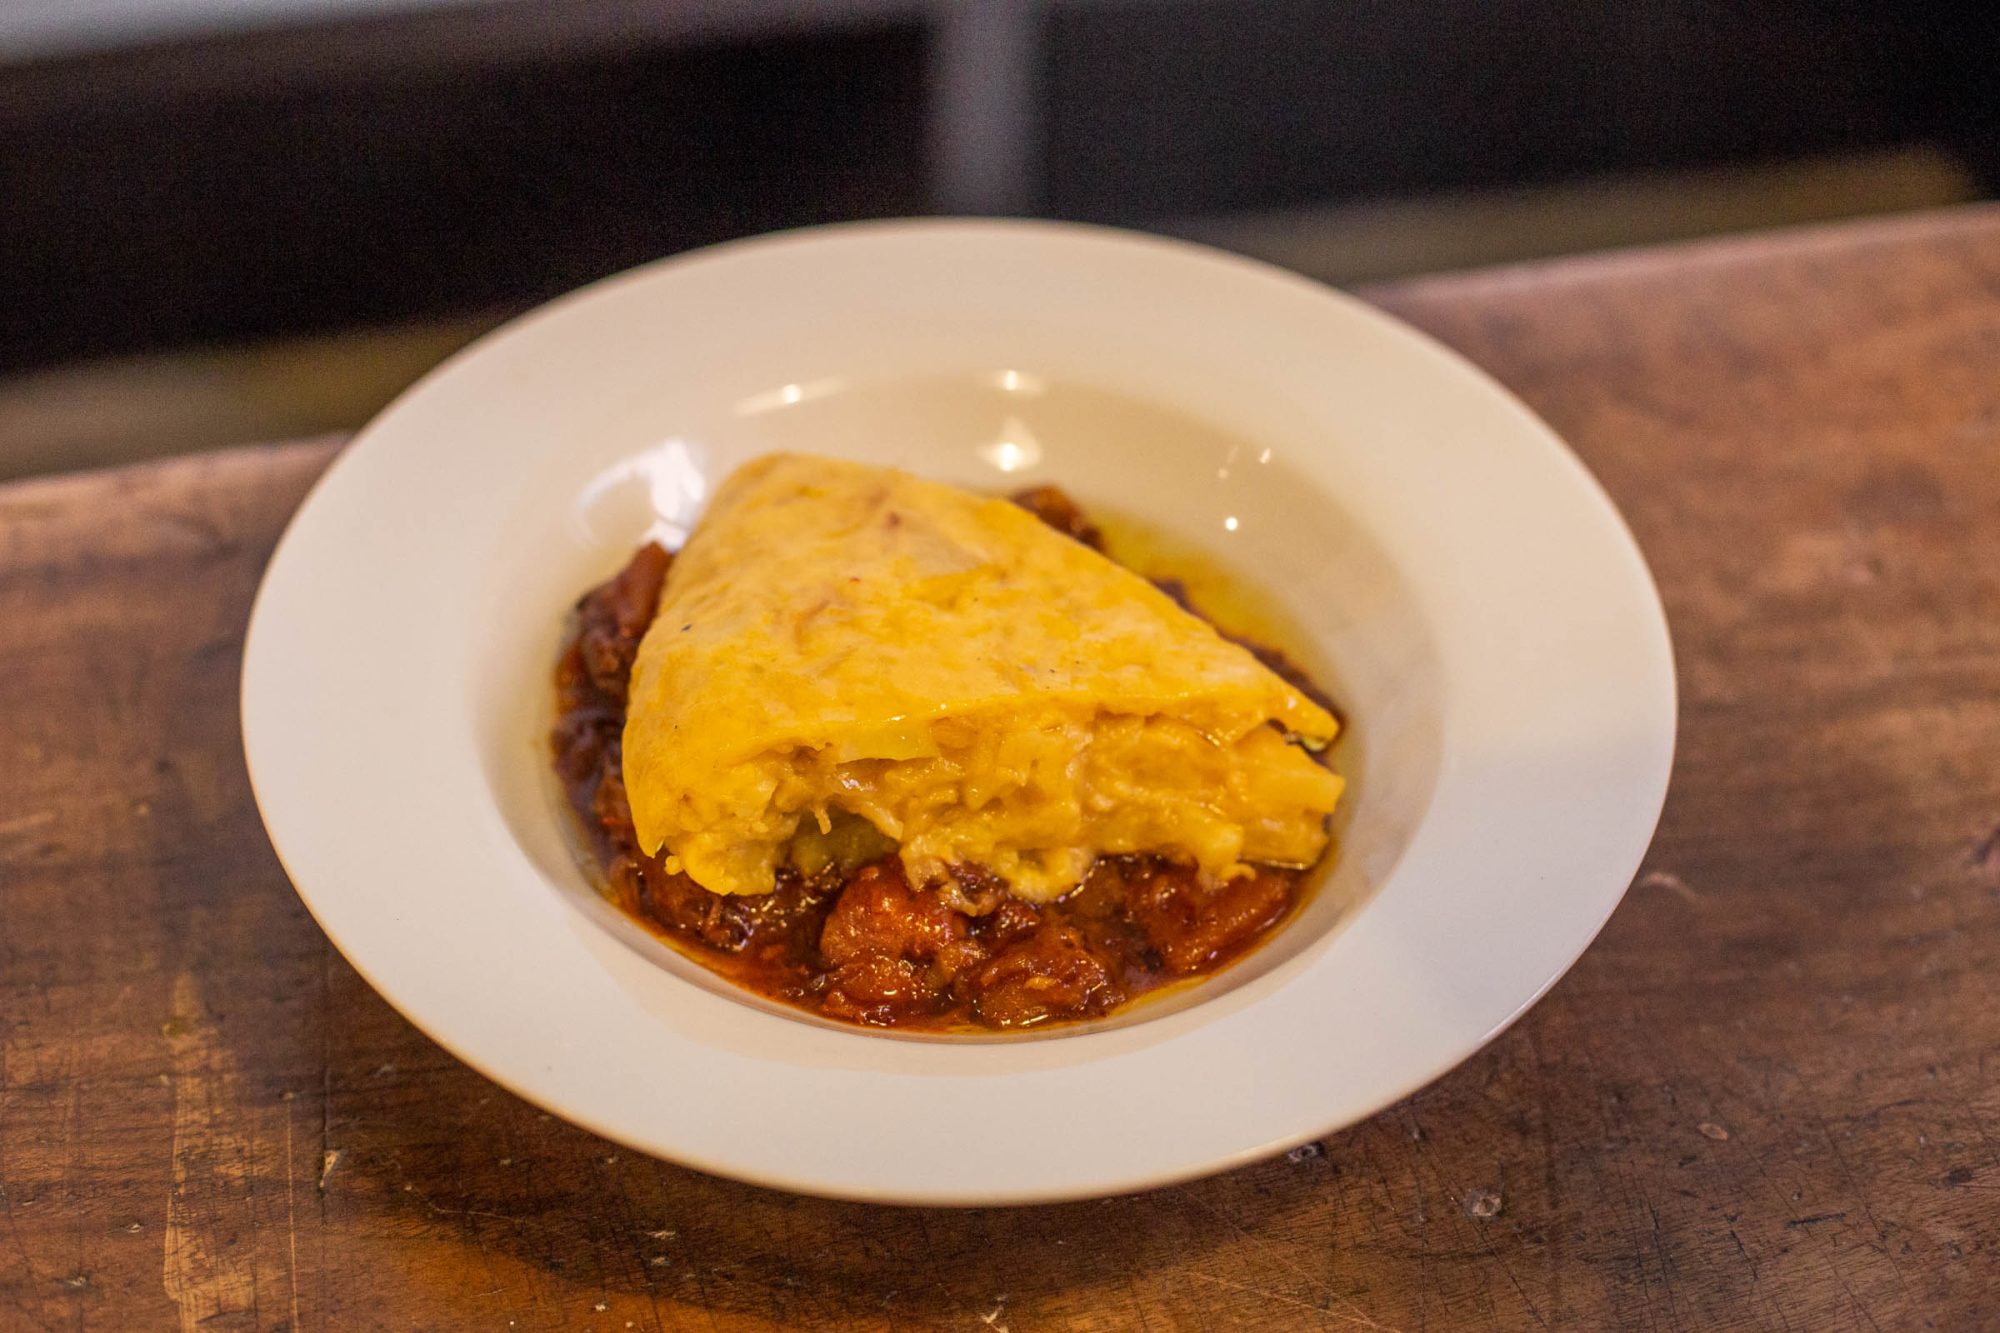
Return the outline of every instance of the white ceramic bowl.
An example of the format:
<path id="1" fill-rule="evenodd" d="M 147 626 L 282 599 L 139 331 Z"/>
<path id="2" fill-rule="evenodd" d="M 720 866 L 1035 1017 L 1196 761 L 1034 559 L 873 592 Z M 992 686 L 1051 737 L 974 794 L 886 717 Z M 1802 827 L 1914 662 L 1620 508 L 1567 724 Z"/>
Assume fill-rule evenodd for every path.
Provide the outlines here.
<path id="1" fill-rule="evenodd" d="M 1012 1203 L 1128 1191 L 1251 1161 L 1354 1122 L 1439 1076 L 1521 1014 L 1579 955 L 1617 903 L 1649 840 L 1666 789 L 1676 717 L 1671 657 L 1659 598 L 1627 529 L 1575 457 L 1516 400 L 1453 354 L 1369 308 L 1295 276 L 1199 248 L 1116 232 L 1037 224 L 915 222 L 799 232 L 697 252 L 602 282 L 513 322 L 427 378 L 363 431 L 304 504 L 273 559 L 253 615 L 242 684 L 246 756 L 271 839 L 315 918 L 368 981 L 439 1043 L 521 1096 L 628 1146 L 722 1174 L 817 1194 L 924 1203 Z M 1045 480 L 1188 541 L 1277 602 L 1301 656 L 1352 714 L 1338 760 L 1352 780 L 1331 879 L 1276 940 L 1195 992 L 1041 1039 L 911 1039 L 840 1028 L 749 999 L 663 946 L 592 893 L 547 771 L 548 679 L 567 607 L 651 532 L 682 532 L 715 482 L 744 459 L 780 447 L 848 455 L 991 491 Z"/>

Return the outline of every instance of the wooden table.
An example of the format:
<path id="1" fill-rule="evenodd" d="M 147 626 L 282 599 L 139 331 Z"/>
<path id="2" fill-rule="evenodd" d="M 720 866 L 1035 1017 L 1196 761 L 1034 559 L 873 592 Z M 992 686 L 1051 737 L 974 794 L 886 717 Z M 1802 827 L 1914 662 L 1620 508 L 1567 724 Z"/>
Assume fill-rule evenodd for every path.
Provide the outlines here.
<path id="1" fill-rule="evenodd" d="M 1590 953 L 1524 1021 L 1449 1077 L 1317 1150 L 1143 1197 L 1022 1210 L 920 1211 L 818 1202 L 709 1178 L 616 1148 L 505 1094 L 416 1034 L 333 953 L 293 895 L 261 832 L 241 763 L 235 705 L 241 630 L 266 552 L 334 443 L 249 450 L 0 488 L 0 1328 L 743 1328 L 781 1326 L 956 1329 L 1337 1327 L 1970 1328 L 2000 1321 L 2000 210 L 1970 211 L 1400 284 L 1369 295 L 1482 361 L 1550 419 L 1607 484 L 1650 554 L 1675 631 L 1684 704 L 1679 758 L 1662 829 L 1639 881 Z"/>

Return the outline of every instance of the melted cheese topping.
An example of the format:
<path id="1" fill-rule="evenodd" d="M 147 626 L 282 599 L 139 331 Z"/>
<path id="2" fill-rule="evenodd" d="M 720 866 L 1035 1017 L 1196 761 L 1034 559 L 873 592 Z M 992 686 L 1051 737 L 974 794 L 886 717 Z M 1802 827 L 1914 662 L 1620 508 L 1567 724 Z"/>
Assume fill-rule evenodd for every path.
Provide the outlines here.
<path id="1" fill-rule="evenodd" d="M 745 466 L 726 482 L 672 567 L 634 669 L 624 746 L 625 779 L 640 843 L 715 893 L 768 893 L 778 866 L 818 858 L 839 815 L 859 818 L 896 844 L 913 883 L 931 882 L 958 864 L 984 867 L 1024 898 L 1047 901 L 1075 886 L 1098 854 L 1158 852 L 1222 877 L 1249 861 L 1304 866 L 1319 857 L 1342 782 L 1291 742 L 1325 745 L 1337 729 L 1333 717 L 1147 582 L 1013 506 L 875 467 L 798 455 L 772 455 Z"/>

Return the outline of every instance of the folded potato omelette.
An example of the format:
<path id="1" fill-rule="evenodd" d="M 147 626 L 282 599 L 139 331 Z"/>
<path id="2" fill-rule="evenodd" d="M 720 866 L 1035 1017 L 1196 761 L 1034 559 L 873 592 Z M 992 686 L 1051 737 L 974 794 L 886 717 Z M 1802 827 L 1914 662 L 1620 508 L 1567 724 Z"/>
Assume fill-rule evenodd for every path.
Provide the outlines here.
<path id="1" fill-rule="evenodd" d="M 1338 725 L 1329 713 L 1148 582 L 1013 505 L 875 466 L 781 453 L 749 462 L 723 484 L 671 567 L 633 670 L 623 748 L 624 780 L 641 846 L 716 894 L 769 893 L 780 866 L 822 863 L 830 840 L 863 822 L 895 846 L 914 885 L 977 866 L 1029 901 L 1049 901 L 1076 886 L 1099 855 L 1150 853 L 1197 864 L 1205 876 L 1224 877 L 1250 862 L 1304 867 L 1320 857 L 1343 781 L 1305 752 L 1332 741 Z"/>

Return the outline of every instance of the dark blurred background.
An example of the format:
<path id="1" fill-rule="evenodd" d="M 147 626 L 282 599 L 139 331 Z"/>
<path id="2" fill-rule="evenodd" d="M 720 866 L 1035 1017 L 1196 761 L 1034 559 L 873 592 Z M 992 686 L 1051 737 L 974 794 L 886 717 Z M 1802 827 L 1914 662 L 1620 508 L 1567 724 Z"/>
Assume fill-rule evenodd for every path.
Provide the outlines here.
<path id="1" fill-rule="evenodd" d="M 2000 189 L 2000 110 L 1994 6 L 1664 0 L 530 0 L 0 0 L 0 476 L 354 425 L 430 364 L 501 318 L 584 281 L 678 249 L 783 226 L 930 212 L 1033 214 L 1136 226 L 1209 240 L 1340 282 L 1963 201 Z"/>

